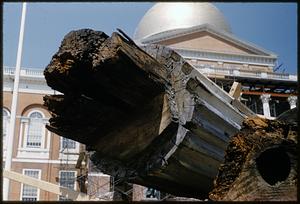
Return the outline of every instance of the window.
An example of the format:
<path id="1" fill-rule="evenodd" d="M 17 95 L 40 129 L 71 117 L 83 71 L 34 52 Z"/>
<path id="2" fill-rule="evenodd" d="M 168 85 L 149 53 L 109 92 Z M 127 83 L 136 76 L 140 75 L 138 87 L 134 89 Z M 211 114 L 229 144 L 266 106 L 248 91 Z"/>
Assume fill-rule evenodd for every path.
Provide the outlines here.
<path id="1" fill-rule="evenodd" d="M 61 186 L 75 190 L 76 172 L 74 171 L 60 171 L 59 180 L 59 182 L 60 186 Z M 59 196 L 59 200 L 70 200 L 63 196 Z"/>
<path id="2" fill-rule="evenodd" d="M 22 193 L 22 201 L 37 201 L 38 199 L 38 188 L 34 187 L 29 185 L 23 184 Z M 38 179 L 40 174 L 40 170 L 26 169 L 24 171 L 23 169 L 23 174 L 27 176 L 33 177 Z"/>
<path id="3" fill-rule="evenodd" d="M 60 150 L 59 159 L 71 161 L 76 161 L 78 160 L 79 152 L 79 143 L 71 139 L 65 138 L 66 137 L 61 137 L 60 140 Z"/>
<path id="4" fill-rule="evenodd" d="M 3 109 L 3 147 L 5 147 L 7 135 L 8 135 L 9 125 L 9 119 L 10 121 L 9 112 L 5 109 Z"/>
<path id="5" fill-rule="evenodd" d="M 76 149 L 76 142 L 73 140 L 63 137 L 62 136 L 61 143 L 61 150 L 68 149 Z"/>
<path id="6" fill-rule="evenodd" d="M 41 113 L 37 112 L 34 112 L 29 115 L 29 123 L 27 139 L 26 147 L 36 148 L 40 148 L 41 146 L 42 137 L 43 133 L 43 117 Z"/>

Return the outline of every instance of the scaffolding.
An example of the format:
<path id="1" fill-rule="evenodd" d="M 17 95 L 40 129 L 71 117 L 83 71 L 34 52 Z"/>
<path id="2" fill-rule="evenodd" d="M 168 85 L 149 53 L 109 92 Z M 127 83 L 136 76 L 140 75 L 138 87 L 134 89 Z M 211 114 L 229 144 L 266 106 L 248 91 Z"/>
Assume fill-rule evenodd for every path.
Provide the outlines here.
<path id="1" fill-rule="evenodd" d="M 61 147 L 59 153 L 59 157 L 60 163 L 58 168 L 60 172 L 63 171 L 73 171 L 78 172 L 75 165 L 75 168 L 74 165 L 69 162 L 72 161 L 76 160 L 77 159 L 75 158 L 80 156 L 80 153 L 75 151 L 71 151 L 70 143 L 74 142 L 72 149 L 77 146 L 76 145 L 75 141 L 65 138 L 62 137 L 60 143 Z M 83 174 L 82 173 L 80 168 L 79 175 L 79 176 L 75 177 L 75 172 L 73 178 L 70 178 L 75 181 L 70 182 L 74 184 L 74 185 L 69 186 L 67 183 L 66 186 L 62 185 L 61 176 L 60 174 L 57 178 L 58 179 L 56 179 L 59 184 L 65 187 L 67 187 L 73 190 L 77 190 L 73 188 L 75 188 L 75 185 L 76 179 L 78 183 L 78 177 L 82 178 L 81 179 L 81 181 L 84 177 L 80 176 Z M 82 188 L 81 182 L 79 182 L 79 186 L 81 194 L 82 193 L 86 193 L 87 192 L 83 189 Z M 67 198 L 64 196 L 59 196 L 59 200 L 65 200 L 63 201 L 69 200 L 73 200 L 68 198 Z M 70 158 L 73 157 L 72 159 Z"/>
<path id="2" fill-rule="evenodd" d="M 60 170 L 74 170 L 74 166 L 70 165 L 69 161 L 71 155 L 78 155 L 77 162 L 75 166 L 76 170 L 79 172 L 77 178 L 76 176 L 76 181 L 78 184 L 80 192 L 87 194 L 90 200 L 103 201 L 124 200 L 129 201 L 133 201 L 133 184 L 125 181 L 122 179 L 118 179 L 116 180 L 113 176 L 107 175 L 100 171 L 93 163 L 90 159 L 90 154 L 81 144 L 79 153 L 71 152 L 68 146 L 64 146 L 60 151 Z M 172 195 L 160 192 L 155 189 L 145 187 L 143 194 L 140 196 L 141 200 L 145 200 L 154 201 L 152 200 L 160 201 L 165 200 L 173 196 Z M 156 193 L 147 196 L 147 191 L 149 189 Z"/>

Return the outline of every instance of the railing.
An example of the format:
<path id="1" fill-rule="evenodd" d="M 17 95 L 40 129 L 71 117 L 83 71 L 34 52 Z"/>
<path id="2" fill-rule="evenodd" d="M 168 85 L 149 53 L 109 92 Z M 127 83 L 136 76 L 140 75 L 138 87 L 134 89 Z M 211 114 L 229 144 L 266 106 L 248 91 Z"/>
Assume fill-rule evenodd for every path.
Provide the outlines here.
<path id="1" fill-rule="evenodd" d="M 26 75 L 37 76 L 43 76 L 43 70 L 33 69 L 25 69 L 26 73 Z"/>
<path id="2" fill-rule="evenodd" d="M 256 77 L 260 78 L 261 76 L 261 72 L 256 72 L 258 71 L 253 72 L 244 70 L 239 70 L 240 74 L 240 75 L 245 76 L 252 77 Z"/>
<path id="3" fill-rule="evenodd" d="M 270 78 L 274 78 L 278 79 L 276 78 L 283 79 L 290 79 L 289 75 L 290 76 L 291 75 L 287 74 L 282 74 L 284 73 L 280 74 L 282 73 L 267 73 L 268 77 Z"/>
<path id="4" fill-rule="evenodd" d="M 243 77 L 260 78 L 273 79 L 286 80 L 293 81 L 297 81 L 297 77 L 296 75 L 292 75 L 281 73 L 275 73 L 256 71 L 251 71 L 239 69 L 225 68 L 217 67 L 213 67 L 209 65 L 199 66 L 201 65 L 192 65 L 195 66 L 201 72 L 205 74 L 211 75 L 218 74 L 230 76 L 239 76 Z"/>
<path id="5" fill-rule="evenodd" d="M 40 77 L 44 78 L 43 71 L 44 70 L 38 69 L 26 68 L 22 68 L 20 71 L 20 75 L 23 76 L 33 77 L 37 77 L 41 78 Z M 3 74 L 6 75 L 14 75 L 15 73 L 15 67 L 11 67 L 5 66 L 3 68 Z"/>
<path id="6" fill-rule="evenodd" d="M 230 71 L 230 70 L 223 68 L 213 68 L 215 72 L 216 73 L 223 74 L 227 74 L 227 75 L 231 74 Z"/>
<path id="7" fill-rule="evenodd" d="M 15 68 L 4 66 L 3 69 L 3 74 L 6 75 L 14 75 L 15 69 Z"/>

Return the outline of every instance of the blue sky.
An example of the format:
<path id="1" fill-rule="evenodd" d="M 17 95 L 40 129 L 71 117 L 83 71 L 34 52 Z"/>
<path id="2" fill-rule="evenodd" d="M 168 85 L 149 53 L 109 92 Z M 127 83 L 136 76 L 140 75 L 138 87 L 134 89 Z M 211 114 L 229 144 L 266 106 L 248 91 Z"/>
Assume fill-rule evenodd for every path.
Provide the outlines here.
<path id="1" fill-rule="evenodd" d="M 150 2 L 136 3 L 114 3 L 31 3 L 27 4 L 27 14 L 26 19 L 22 65 L 24 67 L 37 68 L 44 69 L 50 61 L 54 53 L 57 51 L 63 37 L 72 30 L 84 28 L 89 28 L 103 31 L 109 35 L 117 29 L 115 28 L 120 28 L 130 36 L 132 36 L 139 21 L 145 13 L 154 3 Z M 241 39 L 252 43 L 278 54 L 278 62 L 283 64 L 279 71 L 282 72 L 284 68 L 286 73 L 297 74 L 297 3 L 214 3 L 215 6 L 220 9 L 231 26 L 234 35 Z M 21 3 L 5 3 L 3 11 L 3 63 L 7 66 L 15 66 L 16 60 L 18 39 L 22 5 Z"/>

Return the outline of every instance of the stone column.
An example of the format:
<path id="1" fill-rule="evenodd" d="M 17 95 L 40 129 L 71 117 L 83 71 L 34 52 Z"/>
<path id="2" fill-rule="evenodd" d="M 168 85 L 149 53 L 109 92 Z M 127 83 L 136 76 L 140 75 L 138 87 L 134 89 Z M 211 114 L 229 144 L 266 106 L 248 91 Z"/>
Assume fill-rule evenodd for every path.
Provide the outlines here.
<path id="1" fill-rule="evenodd" d="M 263 110 L 264 116 L 268 117 L 272 116 L 270 114 L 270 108 L 269 103 L 271 95 L 269 94 L 262 94 L 260 97 L 261 101 L 262 99 L 263 106 Z"/>
<path id="2" fill-rule="evenodd" d="M 290 105 L 290 109 L 292 109 L 296 107 L 297 101 L 297 96 L 289 96 L 288 99 L 287 99 Z"/>

